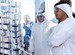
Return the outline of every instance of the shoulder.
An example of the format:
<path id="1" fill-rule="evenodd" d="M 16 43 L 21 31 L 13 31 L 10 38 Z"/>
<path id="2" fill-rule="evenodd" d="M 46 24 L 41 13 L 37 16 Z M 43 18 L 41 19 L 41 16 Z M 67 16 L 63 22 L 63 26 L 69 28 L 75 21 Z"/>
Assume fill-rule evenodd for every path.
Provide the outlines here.
<path id="1" fill-rule="evenodd" d="M 51 27 L 52 26 L 56 26 L 57 24 L 51 21 L 50 22 Z"/>
<path id="2" fill-rule="evenodd" d="M 34 28 L 35 30 L 38 25 L 38 23 L 36 23 L 32 26 L 32 31 Z"/>
<path id="3" fill-rule="evenodd" d="M 50 20 L 48 26 L 53 29 L 56 25 L 57 27 L 57 24 L 51 21 Z"/>

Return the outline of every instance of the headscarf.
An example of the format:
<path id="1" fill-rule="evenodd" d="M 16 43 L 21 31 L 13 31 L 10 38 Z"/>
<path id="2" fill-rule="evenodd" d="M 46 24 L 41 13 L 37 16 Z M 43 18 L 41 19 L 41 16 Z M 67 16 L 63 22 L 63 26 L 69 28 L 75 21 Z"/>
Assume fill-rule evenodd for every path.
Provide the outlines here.
<path id="1" fill-rule="evenodd" d="M 38 16 L 39 16 L 43 15 L 44 17 L 44 21 L 42 22 L 41 23 L 44 23 L 46 21 L 50 22 L 47 18 L 45 11 L 44 13 L 43 10 L 38 10 L 37 13 L 37 23 L 40 23 L 38 20 Z"/>
<path id="2" fill-rule="evenodd" d="M 70 18 L 74 18 L 72 15 L 72 11 L 71 7 L 67 4 L 62 4 L 54 6 L 57 7 L 64 11 L 68 16 Z"/>
<path id="3" fill-rule="evenodd" d="M 44 10 L 38 10 L 37 12 L 37 16 L 41 16 L 42 15 L 46 17 L 45 12 L 42 11 Z"/>

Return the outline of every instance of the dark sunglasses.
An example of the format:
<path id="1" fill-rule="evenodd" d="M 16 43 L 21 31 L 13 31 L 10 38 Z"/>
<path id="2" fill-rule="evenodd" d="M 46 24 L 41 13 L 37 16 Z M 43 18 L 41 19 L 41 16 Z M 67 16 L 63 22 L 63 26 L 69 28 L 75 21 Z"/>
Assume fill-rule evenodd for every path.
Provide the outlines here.
<path id="1" fill-rule="evenodd" d="M 42 15 L 36 17 L 39 18 L 40 16 L 40 18 L 44 16 Z"/>
<path id="2" fill-rule="evenodd" d="M 58 12 L 59 10 L 59 8 L 54 8 L 54 12 Z"/>

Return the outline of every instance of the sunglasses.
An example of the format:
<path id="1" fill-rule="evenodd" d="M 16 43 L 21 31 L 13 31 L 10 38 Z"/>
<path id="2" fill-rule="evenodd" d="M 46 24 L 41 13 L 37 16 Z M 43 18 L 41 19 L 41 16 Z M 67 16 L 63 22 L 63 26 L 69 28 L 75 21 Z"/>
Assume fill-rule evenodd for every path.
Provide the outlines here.
<path id="1" fill-rule="evenodd" d="M 54 12 L 58 12 L 59 10 L 59 8 L 54 8 Z"/>
<path id="2" fill-rule="evenodd" d="M 38 16 L 36 17 L 39 18 L 43 17 L 43 15 L 42 15 Z"/>

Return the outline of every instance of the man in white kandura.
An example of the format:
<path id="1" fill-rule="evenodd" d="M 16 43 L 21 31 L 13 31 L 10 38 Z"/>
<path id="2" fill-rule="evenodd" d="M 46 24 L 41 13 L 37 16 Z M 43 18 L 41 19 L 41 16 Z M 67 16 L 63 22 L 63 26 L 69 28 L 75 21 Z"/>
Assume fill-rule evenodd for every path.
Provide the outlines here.
<path id="1" fill-rule="evenodd" d="M 72 13 L 72 11 L 70 7 L 67 3 L 63 4 L 62 2 L 61 4 L 59 3 L 54 6 L 54 11 L 56 18 L 59 18 L 57 19 L 61 21 L 53 30 L 49 38 L 49 39 L 48 43 L 51 51 L 52 51 L 52 55 L 75 55 L 75 18 L 73 18 Z"/>
<path id="2" fill-rule="evenodd" d="M 50 55 L 48 43 L 48 39 L 52 30 L 52 28 L 50 31 L 50 28 L 56 25 L 57 24 L 55 24 L 51 22 L 48 22 L 50 21 L 46 18 L 45 13 L 39 13 L 37 16 L 37 21 L 38 19 L 37 23 L 34 24 L 32 28 L 32 32 L 30 42 L 29 48 L 29 52 L 33 52 L 33 55 Z"/>

